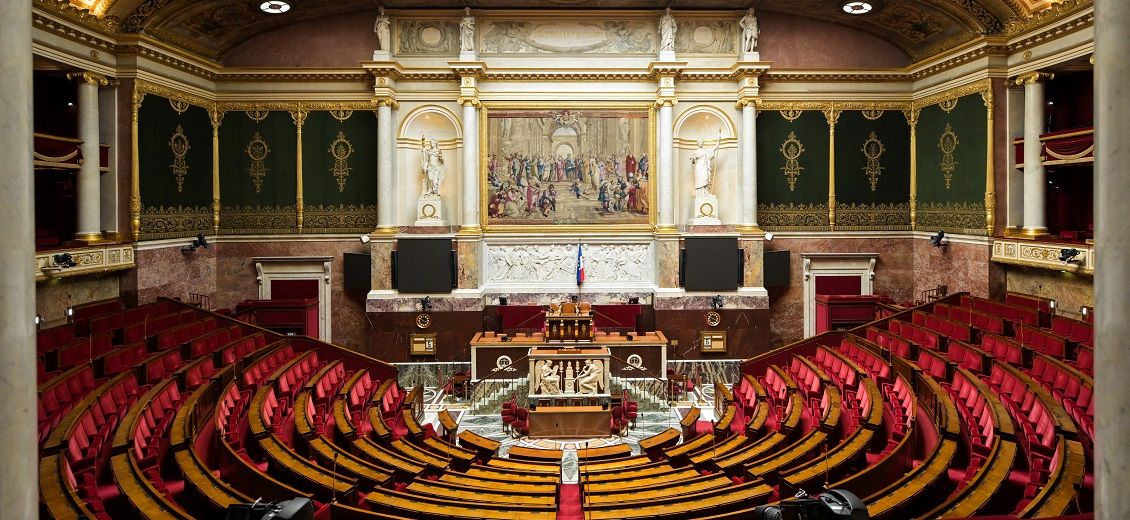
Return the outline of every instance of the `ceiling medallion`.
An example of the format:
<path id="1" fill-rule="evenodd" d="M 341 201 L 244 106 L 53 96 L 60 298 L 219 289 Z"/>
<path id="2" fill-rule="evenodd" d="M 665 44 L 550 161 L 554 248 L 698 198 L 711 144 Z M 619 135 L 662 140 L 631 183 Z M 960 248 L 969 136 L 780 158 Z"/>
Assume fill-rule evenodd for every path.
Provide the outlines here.
<path id="1" fill-rule="evenodd" d="M 862 1 L 850 1 L 844 3 L 842 9 L 847 13 L 853 15 L 861 15 L 869 13 L 873 8 L 871 3 Z"/>
<path id="2" fill-rule="evenodd" d="M 281 14 L 290 10 L 290 4 L 284 1 L 278 0 L 269 0 L 261 3 L 260 8 L 263 12 L 270 14 Z"/>

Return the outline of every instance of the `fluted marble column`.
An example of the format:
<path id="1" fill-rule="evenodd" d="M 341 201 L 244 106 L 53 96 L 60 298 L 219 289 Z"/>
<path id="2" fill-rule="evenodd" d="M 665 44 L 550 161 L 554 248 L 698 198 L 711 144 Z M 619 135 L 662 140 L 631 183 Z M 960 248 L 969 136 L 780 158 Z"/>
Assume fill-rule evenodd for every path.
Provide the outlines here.
<path id="1" fill-rule="evenodd" d="M 479 139 L 479 115 L 476 100 L 467 99 L 462 101 L 462 142 L 463 146 L 462 165 L 462 196 L 462 217 L 461 228 L 465 231 L 474 231 L 479 229 L 480 210 Z"/>
<path id="2" fill-rule="evenodd" d="M 33 316 L 35 299 L 34 258 L 33 221 L 32 203 L 33 179 L 32 154 L 32 39 L 31 30 L 32 2 L 0 2 L 0 76 L 5 80 L 0 95 L 0 145 L 0 190 L 5 195 L 0 210 L 0 221 L 8 223 L 5 230 L 5 247 L 0 250 L 0 260 L 6 268 L 0 270 L 0 287 L 3 293 L 0 303 L 0 349 L 0 431 L 0 458 L 5 475 L 0 478 L 0 509 L 4 518 L 36 518 L 38 514 L 36 430 L 36 381 Z"/>
<path id="3" fill-rule="evenodd" d="M 1130 228 L 1126 224 L 1130 219 L 1130 183 L 1126 180 L 1130 167 L 1130 147 L 1126 144 L 1130 129 L 1130 61 L 1126 61 L 1126 53 L 1130 48 L 1130 4 L 1124 0 L 1095 0 L 1095 124 L 1096 146 L 1094 194 L 1096 218 L 1096 268 L 1094 281 L 1096 308 L 1095 418 L 1096 430 L 1094 462 L 1096 466 L 1096 520 L 1122 520 L 1130 517 L 1130 496 L 1125 489 L 1130 479 L 1130 418 L 1130 377 L 1130 358 L 1123 347 L 1130 334 L 1130 320 L 1125 319 L 1130 310 L 1126 296 L 1130 289 Z"/>
<path id="4" fill-rule="evenodd" d="M 1023 234 L 1030 236 L 1036 236 L 1047 233 L 1045 213 L 1046 203 L 1046 172 L 1041 159 L 1042 146 L 1040 136 L 1044 130 L 1045 108 L 1044 81 L 1054 77 L 1050 74 L 1034 72 L 1017 78 L 1017 84 L 1024 84 L 1025 96 L 1024 127 L 1024 189 Z"/>
<path id="5" fill-rule="evenodd" d="M 378 156 L 377 167 L 377 231 L 386 232 L 396 231 L 395 218 L 395 200 L 393 195 L 394 177 L 393 167 L 394 163 L 395 141 L 392 106 L 393 102 L 381 100 L 377 110 L 377 152 Z"/>
<path id="6" fill-rule="evenodd" d="M 754 228 L 758 227 L 756 215 L 757 205 L 756 166 L 757 162 L 756 147 L 756 109 L 752 103 L 746 103 L 742 108 L 742 123 L 741 146 L 742 170 L 741 180 L 742 184 L 742 214 L 741 223 L 743 227 Z"/>
<path id="7" fill-rule="evenodd" d="M 82 140 L 80 147 L 82 163 L 76 179 L 77 205 L 76 239 L 94 241 L 102 239 L 100 202 L 101 196 L 99 133 L 99 87 L 109 84 L 105 76 L 91 72 L 71 73 L 70 78 L 78 82 L 78 138 Z"/>
<path id="8" fill-rule="evenodd" d="M 659 189 L 657 195 L 659 203 L 658 227 L 666 229 L 674 228 L 674 181 L 673 140 L 673 123 L 672 119 L 673 109 L 672 104 L 664 101 L 658 111 L 658 152 L 659 158 L 657 172 Z"/>

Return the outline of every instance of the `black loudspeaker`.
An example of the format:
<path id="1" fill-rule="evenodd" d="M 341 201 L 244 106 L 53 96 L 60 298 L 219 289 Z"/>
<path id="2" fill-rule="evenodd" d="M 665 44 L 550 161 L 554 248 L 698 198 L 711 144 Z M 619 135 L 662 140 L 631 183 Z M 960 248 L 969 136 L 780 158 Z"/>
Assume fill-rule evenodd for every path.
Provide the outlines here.
<path id="1" fill-rule="evenodd" d="M 348 290 L 358 290 L 367 292 L 371 290 L 371 255 L 367 253 L 351 253 L 347 252 L 343 254 L 344 276 L 344 287 Z"/>
<path id="2" fill-rule="evenodd" d="M 686 252 L 682 268 L 685 280 L 684 286 L 687 291 L 734 291 L 738 289 L 739 271 L 738 241 L 736 237 L 718 237 L 702 238 L 686 238 L 684 244 Z"/>
<path id="3" fill-rule="evenodd" d="M 455 272 L 455 259 L 451 239 L 413 239 L 398 239 L 396 254 L 394 258 L 394 278 L 398 291 L 405 293 L 450 293 L 456 281 Z"/>
<path id="4" fill-rule="evenodd" d="M 226 520 L 314 520 L 314 509 L 313 502 L 306 498 L 294 498 L 294 499 L 276 502 L 245 504 L 235 504 L 228 506 L 226 513 Z"/>
<path id="5" fill-rule="evenodd" d="M 763 283 L 765 288 L 774 287 L 790 287 L 790 252 L 786 250 L 784 251 L 765 251 L 763 258 Z"/>
<path id="6" fill-rule="evenodd" d="M 737 282 L 739 287 L 745 286 L 745 256 L 744 249 L 738 249 L 737 252 L 738 267 L 737 278 Z"/>
<path id="7" fill-rule="evenodd" d="M 686 273 L 686 249 L 682 247 L 679 251 L 678 285 L 681 287 L 685 287 Z"/>

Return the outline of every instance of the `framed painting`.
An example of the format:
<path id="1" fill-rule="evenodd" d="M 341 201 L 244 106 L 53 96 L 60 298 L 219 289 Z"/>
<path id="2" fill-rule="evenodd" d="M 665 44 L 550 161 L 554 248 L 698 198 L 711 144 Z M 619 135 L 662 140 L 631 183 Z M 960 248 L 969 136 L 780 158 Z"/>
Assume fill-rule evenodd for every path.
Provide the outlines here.
<path id="1" fill-rule="evenodd" d="M 581 104 L 540 105 L 496 103 L 484 107 L 481 150 L 481 217 L 484 231 L 570 232 L 613 228 L 620 231 L 653 229 L 656 215 L 654 173 L 656 168 L 654 114 L 649 104 Z"/>

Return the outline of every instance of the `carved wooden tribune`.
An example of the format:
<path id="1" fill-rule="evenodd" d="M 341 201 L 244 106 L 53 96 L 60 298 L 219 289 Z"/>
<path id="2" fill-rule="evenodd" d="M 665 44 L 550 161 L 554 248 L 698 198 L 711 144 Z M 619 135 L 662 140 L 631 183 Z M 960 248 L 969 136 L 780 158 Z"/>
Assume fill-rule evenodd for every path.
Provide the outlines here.
<path id="1" fill-rule="evenodd" d="M 610 374 L 608 368 L 610 364 L 610 351 L 607 347 L 573 348 L 534 347 L 529 350 L 529 399 L 542 398 L 609 397 Z"/>
<path id="2" fill-rule="evenodd" d="M 530 375 L 532 366 L 526 358 L 534 348 L 547 348 L 554 351 L 571 344 L 550 341 L 541 333 L 521 333 L 511 336 L 505 336 L 492 331 L 476 333 L 470 342 L 472 381 L 488 378 L 499 380 L 514 380 L 523 379 Z M 577 350 L 585 350 L 604 347 L 609 351 L 609 359 L 603 370 L 611 377 L 632 378 L 665 377 L 667 339 L 660 331 L 643 334 L 623 335 L 619 333 L 598 332 L 594 334 L 592 342 L 583 344 Z"/>

